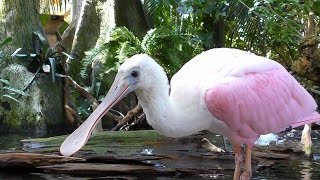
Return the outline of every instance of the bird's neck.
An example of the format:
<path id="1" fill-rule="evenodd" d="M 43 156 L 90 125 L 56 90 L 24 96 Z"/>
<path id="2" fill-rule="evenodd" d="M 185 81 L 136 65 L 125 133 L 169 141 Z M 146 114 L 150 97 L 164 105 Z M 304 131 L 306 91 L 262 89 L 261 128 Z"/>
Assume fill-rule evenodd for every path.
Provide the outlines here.
<path id="1" fill-rule="evenodd" d="M 169 90 L 169 85 L 166 83 L 156 83 L 151 89 L 145 90 L 136 91 L 137 96 L 146 115 L 147 121 L 152 127 L 160 133 L 166 136 L 171 137 L 180 137 L 190 135 L 190 130 L 183 128 L 185 124 L 185 120 L 186 118 L 184 113 L 179 107 L 175 105 L 175 103 L 170 101 Z"/>

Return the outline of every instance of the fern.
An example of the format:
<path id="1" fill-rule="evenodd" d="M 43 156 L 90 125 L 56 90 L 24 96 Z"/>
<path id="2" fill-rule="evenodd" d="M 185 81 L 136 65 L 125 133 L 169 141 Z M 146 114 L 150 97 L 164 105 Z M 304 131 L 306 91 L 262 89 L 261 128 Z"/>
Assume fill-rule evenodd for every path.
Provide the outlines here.
<path id="1" fill-rule="evenodd" d="M 88 65 L 92 64 L 95 57 L 99 57 L 102 64 L 103 64 L 103 68 L 108 70 L 108 72 L 112 71 L 116 71 L 120 64 L 124 62 L 124 60 L 130 57 L 135 54 L 142 52 L 141 43 L 138 38 L 134 36 L 132 32 L 131 32 L 125 27 L 118 27 L 110 30 L 111 31 L 102 32 L 97 42 L 96 47 L 87 52 L 86 51 L 86 56 L 83 60 L 81 71 L 81 75 L 83 76 L 85 75 L 85 71 Z"/>
<path id="2" fill-rule="evenodd" d="M 81 75 L 84 76 L 86 71 L 87 66 L 91 65 L 95 61 L 101 62 L 101 67 L 98 79 L 106 85 L 110 84 L 113 80 L 113 76 L 117 71 L 120 65 L 128 58 L 139 53 L 146 53 L 153 58 L 163 67 L 170 77 L 175 73 L 189 60 L 196 55 L 203 51 L 203 45 L 199 38 L 177 34 L 171 29 L 166 27 L 157 29 L 150 30 L 143 39 L 142 44 L 126 27 L 118 27 L 106 32 L 102 32 L 100 38 L 98 39 L 96 47 L 87 52 L 85 57 L 82 62 L 82 66 Z"/>
<path id="3" fill-rule="evenodd" d="M 190 36 L 186 36 L 174 33 L 174 31 L 169 28 L 164 27 L 162 28 L 150 30 L 142 40 L 142 48 L 146 53 L 152 57 L 163 67 L 170 77 L 180 69 L 185 63 L 196 55 L 203 51 L 202 42 L 198 38 Z"/>

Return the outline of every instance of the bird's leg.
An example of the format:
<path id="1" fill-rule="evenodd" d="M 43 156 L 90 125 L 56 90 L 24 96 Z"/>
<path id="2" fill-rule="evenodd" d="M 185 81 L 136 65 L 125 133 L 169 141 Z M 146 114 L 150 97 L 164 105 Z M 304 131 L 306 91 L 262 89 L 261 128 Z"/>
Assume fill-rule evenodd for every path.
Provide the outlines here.
<path id="1" fill-rule="evenodd" d="M 245 162 L 244 171 L 241 176 L 240 179 L 241 180 L 249 180 L 251 178 L 252 174 L 251 159 L 252 150 L 252 146 L 248 145 L 246 147 L 245 158 Z"/>
<path id="2" fill-rule="evenodd" d="M 303 131 L 302 130 L 301 142 L 303 146 L 303 150 L 308 157 L 311 155 L 312 151 L 312 147 L 311 132 L 312 124 L 305 124 Z"/>
<path id="3" fill-rule="evenodd" d="M 233 146 L 233 150 L 235 155 L 235 170 L 233 180 L 238 180 L 240 179 L 241 171 L 241 167 L 243 160 L 243 155 L 242 150 L 240 145 L 231 145 Z"/>

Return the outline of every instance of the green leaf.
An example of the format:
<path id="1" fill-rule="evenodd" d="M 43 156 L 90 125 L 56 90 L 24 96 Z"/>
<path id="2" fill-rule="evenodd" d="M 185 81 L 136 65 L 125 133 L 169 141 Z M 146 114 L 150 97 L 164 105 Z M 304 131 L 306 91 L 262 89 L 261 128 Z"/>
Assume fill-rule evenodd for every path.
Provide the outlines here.
<path id="1" fill-rule="evenodd" d="M 16 56 L 16 54 L 23 48 L 18 48 L 18 49 L 14 51 L 11 55 L 12 57 Z"/>
<path id="2" fill-rule="evenodd" d="M 312 10 L 313 10 L 315 15 L 320 16 L 320 1 L 315 1 L 313 4 Z"/>
<path id="3" fill-rule="evenodd" d="M 28 94 L 21 90 L 15 88 L 9 87 L 5 86 L 7 87 L 2 88 L 6 90 L 14 93 L 17 94 L 24 96 L 30 96 Z"/>
<path id="4" fill-rule="evenodd" d="M 21 102 L 17 99 L 7 94 L 1 96 L 12 100 L 19 103 Z"/>
<path id="5" fill-rule="evenodd" d="M 95 89 L 95 93 L 94 91 L 96 97 L 97 96 L 99 95 L 99 92 L 101 88 L 101 82 L 96 82 Z"/>
<path id="6" fill-rule="evenodd" d="M 9 84 L 9 81 L 5 79 L 0 79 L 0 82 L 7 85 Z"/>
<path id="7" fill-rule="evenodd" d="M 14 39 L 10 37 L 8 37 L 4 39 L 0 44 L 0 48 L 1 48 L 5 45 L 9 43 Z"/>
<path id="8" fill-rule="evenodd" d="M 170 7 L 170 1 L 168 0 L 162 0 L 162 2 L 166 7 Z"/>
<path id="9" fill-rule="evenodd" d="M 72 56 L 64 52 L 61 53 L 63 54 L 69 58 L 70 59 L 74 59 Z"/>
<path id="10" fill-rule="evenodd" d="M 52 78 L 52 82 L 55 82 L 55 74 L 56 70 L 55 72 L 56 64 L 56 59 L 54 58 L 49 58 L 49 60 L 51 67 Z"/>
<path id="11" fill-rule="evenodd" d="M 20 54 L 18 53 L 13 56 L 20 58 L 23 58 L 29 56 L 26 54 Z"/>
<path id="12" fill-rule="evenodd" d="M 29 55 L 32 59 L 33 58 L 37 56 L 38 55 L 33 53 Z"/>

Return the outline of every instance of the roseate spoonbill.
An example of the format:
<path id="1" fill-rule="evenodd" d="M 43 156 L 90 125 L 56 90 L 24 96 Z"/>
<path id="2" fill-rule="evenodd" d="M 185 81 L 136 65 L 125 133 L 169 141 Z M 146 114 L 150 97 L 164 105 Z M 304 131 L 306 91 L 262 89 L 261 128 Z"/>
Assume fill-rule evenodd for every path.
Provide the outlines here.
<path id="1" fill-rule="evenodd" d="M 310 94 L 289 74 L 285 68 L 275 61 L 236 49 L 220 48 L 206 51 L 195 57 L 183 66 L 173 77 L 171 81 L 171 92 L 169 96 L 169 86 L 167 77 L 163 69 L 151 58 L 144 54 L 136 55 L 128 59 L 121 65 L 113 83 L 106 96 L 98 107 L 79 128 L 66 138 L 60 148 L 61 155 L 69 156 L 78 151 L 87 141 L 94 127 L 105 113 L 122 98 L 134 90 L 147 117 L 148 123 L 156 130 L 165 136 L 174 137 L 180 137 L 190 135 L 202 130 L 206 130 L 220 134 L 230 139 L 235 155 L 235 168 L 234 179 L 249 179 L 251 175 L 251 157 L 252 147 L 259 135 L 282 131 L 290 126 L 294 127 L 320 120 L 320 115 L 315 111 L 317 107 L 316 103 Z M 244 170 L 241 175 L 241 167 L 243 156 L 241 148 L 242 143 L 246 145 Z"/>

